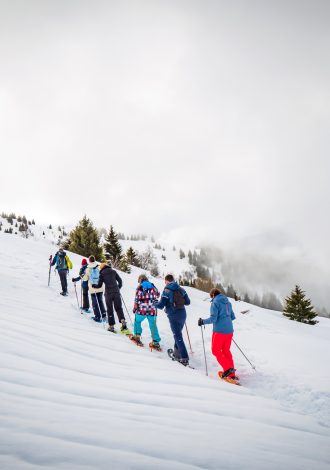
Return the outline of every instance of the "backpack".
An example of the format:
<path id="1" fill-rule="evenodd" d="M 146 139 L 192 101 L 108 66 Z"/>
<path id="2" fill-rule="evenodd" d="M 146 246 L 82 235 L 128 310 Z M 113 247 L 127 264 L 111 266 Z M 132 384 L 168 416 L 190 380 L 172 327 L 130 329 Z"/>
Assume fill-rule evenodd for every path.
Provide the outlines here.
<path id="1" fill-rule="evenodd" d="M 66 256 L 64 253 L 63 255 L 57 254 L 56 267 L 59 270 L 69 269 L 68 268 L 66 260 Z"/>
<path id="2" fill-rule="evenodd" d="M 73 265 L 71 261 L 67 255 L 65 257 L 65 261 L 66 259 L 68 269 L 72 269 Z"/>
<path id="3" fill-rule="evenodd" d="M 173 305 L 176 310 L 184 308 L 185 304 L 185 297 L 183 292 L 181 288 L 178 289 L 174 291 L 173 292 Z"/>
<path id="4" fill-rule="evenodd" d="M 98 265 L 94 267 L 90 267 L 89 279 L 91 284 L 98 284 L 99 282 L 100 273 Z"/>

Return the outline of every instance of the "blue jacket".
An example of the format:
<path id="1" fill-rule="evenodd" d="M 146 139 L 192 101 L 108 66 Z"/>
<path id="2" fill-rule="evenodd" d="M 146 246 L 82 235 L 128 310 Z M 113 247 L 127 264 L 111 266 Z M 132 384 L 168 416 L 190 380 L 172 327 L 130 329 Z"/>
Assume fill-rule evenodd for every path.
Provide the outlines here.
<path id="1" fill-rule="evenodd" d="M 227 334 L 233 333 L 233 325 L 232 320 L 236 319 L 233 311 L 232 306 L 227 297 L 222 294 L 218 294 L 212 301 L 210 310 L 212 315 L 207 319 L 203 320 L 203 324 L 213 324 L 213 332 L 217 332 Z"/>
<path id="2" fill-rule="evenodd" d="M 174 291 L 180 289 L 183 296 L 185 305 L 190 305 L 190 300 L 185 290 L 181 287 L 175 282 L 167 284 L 162 294 L 160 301 L 154 303 L 154 306 L 159 309 L 163 309 L 165 306 L 165 312 L 169 315 L 178 313 L 183 311 L 186 312 L 184 307 L 180 309 L 175 309 L 173 302 L 173 295 Z"/>
<path id="3" fill-rule="evenodd" d="M 79 277 L 73 278 L 74 283 L 75 282 L 79 282 L 84 276 L 88 265 L 86 264 L 81 267 L 79 273 Z M 82 284 L 82 288 L 84 289 L 88 289 L 88 281 L 86 280 L 84 281 L 83 279 Z"/>

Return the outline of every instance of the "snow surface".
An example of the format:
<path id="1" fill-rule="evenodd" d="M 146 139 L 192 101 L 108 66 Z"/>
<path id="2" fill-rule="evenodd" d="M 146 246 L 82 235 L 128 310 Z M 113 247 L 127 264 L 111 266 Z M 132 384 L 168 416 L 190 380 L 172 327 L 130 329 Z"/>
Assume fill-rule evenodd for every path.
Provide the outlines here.
<path id="1" fill-rule="evenodd" d="M 67 299 L 60 296 L 59 278 L 52 272 L 51 285 L 47 287 L 49 255 L 56 249 L 48 240 L 34 238 L 27 239 L 0 232 L 0 336 L 0 379 L 1 383 L 0 469 L 147 469 L 151 468 L 166 469 L 329 469 L 330 382 L 328 361 L 330 356 L 329 320 L 321 318 L 315 327 L 289 321 L 279 313 L 266 310 L 240 302 L 232 302 L 237 316 L 234 338 L 257 368 L 256 373 L 233 345 L 234 358 L 243 387 L 237 387 L 218 380 L 216 376 L 218 366 L 210 351 L 211 327 L 205 329 L 207 357 L 210 376 L 205 376 L 201 332 L 196 325 L 198 317 L 207 317 L 209 306 L 205 293 L 188 288 L 193 303 L 188 309 L 188 326 L 194 352 L 191 356 L 191 363 L 197 370 L 188 369 L 169 360 L 166 353 L 150 352 L 148 348 L 138 348 L 122 335 L 114 335 L 79 312 L 72 284 Z M 122 273 L 124 284 L 122 291 L 127 307 L 131 310 L 139 270 L 135 268 L 130 275 Z M 166 315 L 159 311 L 158 322 L 164 350 L 172 346 L 172 339 Z M 77 275 L 81 257 L 71 254 L 74 267 L 72 274 Z M 146 345 L 151 337 L 145 323 L 143 339 Z M 155 280 L 161 290 L 163 281 Z M 239 313 L 247 309 L 251 311 L 246 314 Z"/>

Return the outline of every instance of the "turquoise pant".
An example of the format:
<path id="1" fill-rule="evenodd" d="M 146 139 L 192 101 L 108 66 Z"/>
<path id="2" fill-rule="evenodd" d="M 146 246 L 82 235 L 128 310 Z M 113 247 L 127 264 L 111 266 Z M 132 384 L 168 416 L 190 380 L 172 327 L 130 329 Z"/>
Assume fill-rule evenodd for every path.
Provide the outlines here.
<path id="1" fill-rule="evenodd" d="M 142 322 L 146 319 L 148 320 L 149 326 L 151 332 L 152 338 L 155 342 L 160 342 L 161 340 L 158 330 L 156 322 L 156 316 L 135 314 L 134 330 L 134 334 L 137 335 L 141 335 L 142 333 Z"/>

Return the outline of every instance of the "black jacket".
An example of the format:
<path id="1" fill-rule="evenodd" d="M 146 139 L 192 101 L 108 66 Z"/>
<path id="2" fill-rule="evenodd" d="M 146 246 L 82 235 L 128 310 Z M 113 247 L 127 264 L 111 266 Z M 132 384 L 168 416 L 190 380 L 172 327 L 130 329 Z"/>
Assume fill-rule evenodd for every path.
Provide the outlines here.
<path id="1" fill-rule="evenodd" d="M 94 286 L 98 288 L 102 287 L 103 283 L 105 284 L 105 293 L 119 293 L 119 290 L 122 286 L 122 280 L 118 274 L 115 270 L 108 266 L 106 266 L 100 270 L 99 283 Z"/>

